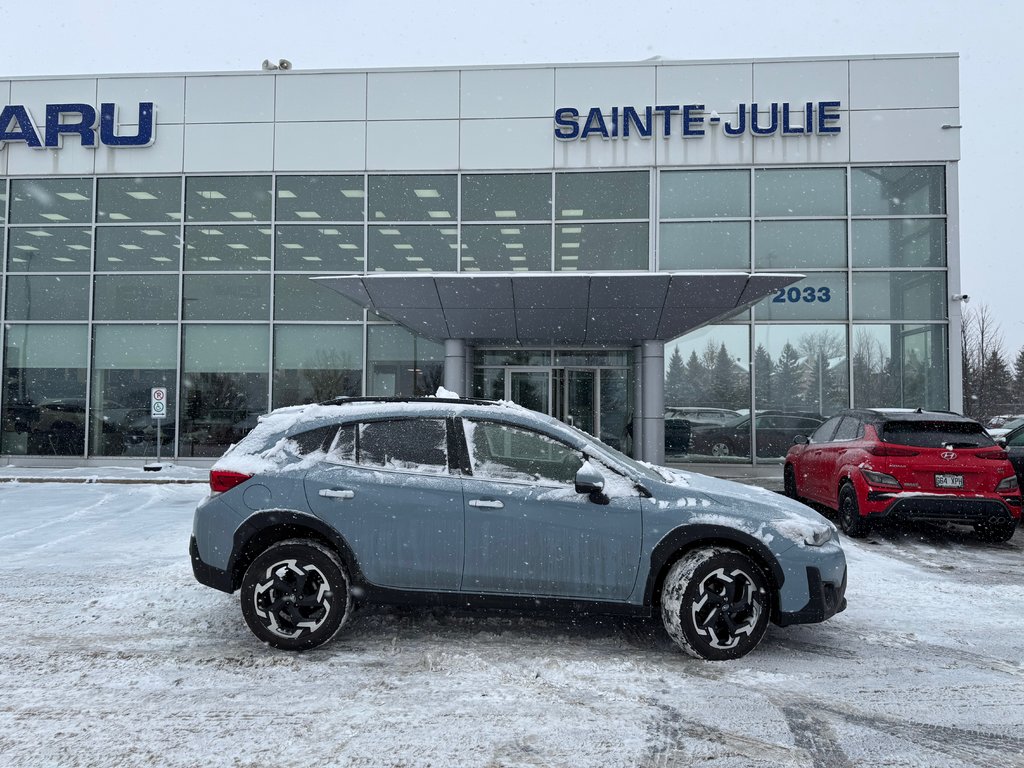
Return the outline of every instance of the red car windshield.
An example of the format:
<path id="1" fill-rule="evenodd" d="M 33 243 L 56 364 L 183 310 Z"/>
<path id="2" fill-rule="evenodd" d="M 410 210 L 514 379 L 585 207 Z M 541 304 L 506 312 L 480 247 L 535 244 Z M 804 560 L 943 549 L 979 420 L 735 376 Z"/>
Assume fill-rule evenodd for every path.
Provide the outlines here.
<path id="1" fill-rule="evenodd" d="M 995 445 L 994 441 L 979 424 L 968 422 L 914 422 L 889 422 L 883 426 L 880 437 L 883 441 L 894 444 L 928 448 L 954 447 L 952 448 L 990 447 Z"/>

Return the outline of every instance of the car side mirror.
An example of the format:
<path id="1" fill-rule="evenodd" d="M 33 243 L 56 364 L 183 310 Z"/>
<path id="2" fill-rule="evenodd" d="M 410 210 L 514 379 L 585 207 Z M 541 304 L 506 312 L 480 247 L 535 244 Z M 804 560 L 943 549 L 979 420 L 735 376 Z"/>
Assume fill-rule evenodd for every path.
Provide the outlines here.
<path id="1" fill-rule="evenodd" d="M 995 440 L 996 444 L 1001 445 L 999 446 L 1005 447 L 1007 443 L 1005 436 L 999 436 L 995 438 Z"/>
<path id="2" fill-rule="evenodd" d="M 575 491 L 580 494 L 587 494 L 602 493 L 604 486 L 604 476 L 594 468 L 589 462 L 585 462 L 575 475 Z"/>
<path id="3" fill-rule="evenodd" d="M 810 441 L 808 437 L 804 435 L 796 435 L 793 440 L 794 445 L 804 445 L 809 444 Z"/>

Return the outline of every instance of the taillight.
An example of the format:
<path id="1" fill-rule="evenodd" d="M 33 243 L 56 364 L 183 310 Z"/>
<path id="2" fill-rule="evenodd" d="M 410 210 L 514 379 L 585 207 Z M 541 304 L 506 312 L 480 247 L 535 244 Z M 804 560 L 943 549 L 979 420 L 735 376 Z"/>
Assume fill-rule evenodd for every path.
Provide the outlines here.
<path id="1" fill-rule="evenodd" d="M 867 451 L 873 455 L 883 457 L 909 457 L 919 455 L 919 452 L 909 448 L 899 447 L 883 443 L 870 446 Z"/>
<path id="2" fill-rule="evenodd" d="M 990 450 L 976 452 L 974 456 L 980 459 L 991 460 L 1008 460 L 1009 457 L 1007 451 L 1000 449 L 988 449 Z"/>
<path id="3" fill-rule="evenodd" d="M 997 486 L 997 492 L 1006 493 L 1016 493 L 1019 489 L 1018 481 L 1016 475 L 1014 475 L 1003 479 Z"/>
<path id="4" fill-rule="evenodd" d="M 886 486 L 898 488 L 902 488 L 901 484 L 894 476 L 884 473 L 869 470 L 861 466 L 860 470 L 864 477 L 870 484 L 878 486 Z"/>
<path id="5" fill-rule="evenodd" d="M 210 486 L 213 493 L 222 493 L 229 490 L 251 478 L 253 474 L 246 474 L 237 472 L 220 470 L 212 470 L 210 473 Z"/>

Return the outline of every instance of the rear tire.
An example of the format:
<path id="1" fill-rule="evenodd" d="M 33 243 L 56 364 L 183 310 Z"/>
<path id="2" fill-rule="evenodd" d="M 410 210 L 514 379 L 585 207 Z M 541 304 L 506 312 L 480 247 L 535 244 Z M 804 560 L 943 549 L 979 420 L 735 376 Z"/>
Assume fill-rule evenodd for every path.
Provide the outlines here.
<path id="1" fill-rule="evenodd" d="M 1014 535 L 1016 528 L 1016 521 L 1008 522 L 1001 521 L 997 522 L 986 522 L 975 524 L 976 535 L 983 541 L 990 543 L 1004 543 L 1010 539 Z"/>
<path id="2" fill-rule="evenodd" d="M 241 585 L 241 607 L 246 623 L 257 638 L 275 648 L 299 651 L 314 648 L 331 640 L 348 620 L 353 609 L 349 578 L 337 555 L 319 542 L 302 539 L 291 539 L 274 544 L 254 559 L 244 574 Z"/>
<path id="3" fill-rule="evenodd" d="M 844 533 L 853 538 L 860 538 L 866 536 L 870 528 L 868 521 L 860 515 L 856 491 L 851 485 L 847 484 L 841 488 L 839 496 L 839 507 L 838 514 L 840 526 Z"/>
<path id="4" fill-rule="evenodd" d="M 691 551 L 678 560 L 668 572 L 661 593 L 661 615 L 666 631 L 684 652 L 697 658 L 716 661 L 740 658 L 755 648 L 764 636 L 770 619 L 771 603 L 768 582 L 758 566 L 746 556 L 734 550 L 716 546 Z"/>

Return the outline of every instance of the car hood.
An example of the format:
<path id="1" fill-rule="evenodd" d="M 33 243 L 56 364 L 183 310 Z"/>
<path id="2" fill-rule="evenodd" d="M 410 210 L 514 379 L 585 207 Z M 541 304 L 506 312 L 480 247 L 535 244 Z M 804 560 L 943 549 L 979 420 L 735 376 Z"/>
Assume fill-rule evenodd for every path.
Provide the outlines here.
<path id="1" fill-rule="evenodd" d="M 658 472 L 667 478 L 662 482 L 649 482 L 646 487 L 652 494 L 651 502 L 658 511 L 678 518 L 678 523 L 722 525 L 740 529 L 771 545 L 773 549 L 786 548 L 790 545 L 805 546 L 805 539 L 825 525 L 833 531 L 834 538 L 838 536 L 834 524 L 806 505 L 764 488 L 711 477 L 701 474 L 658 467 Z M 781 537 L 786 543 L 777 541 Z"/>

